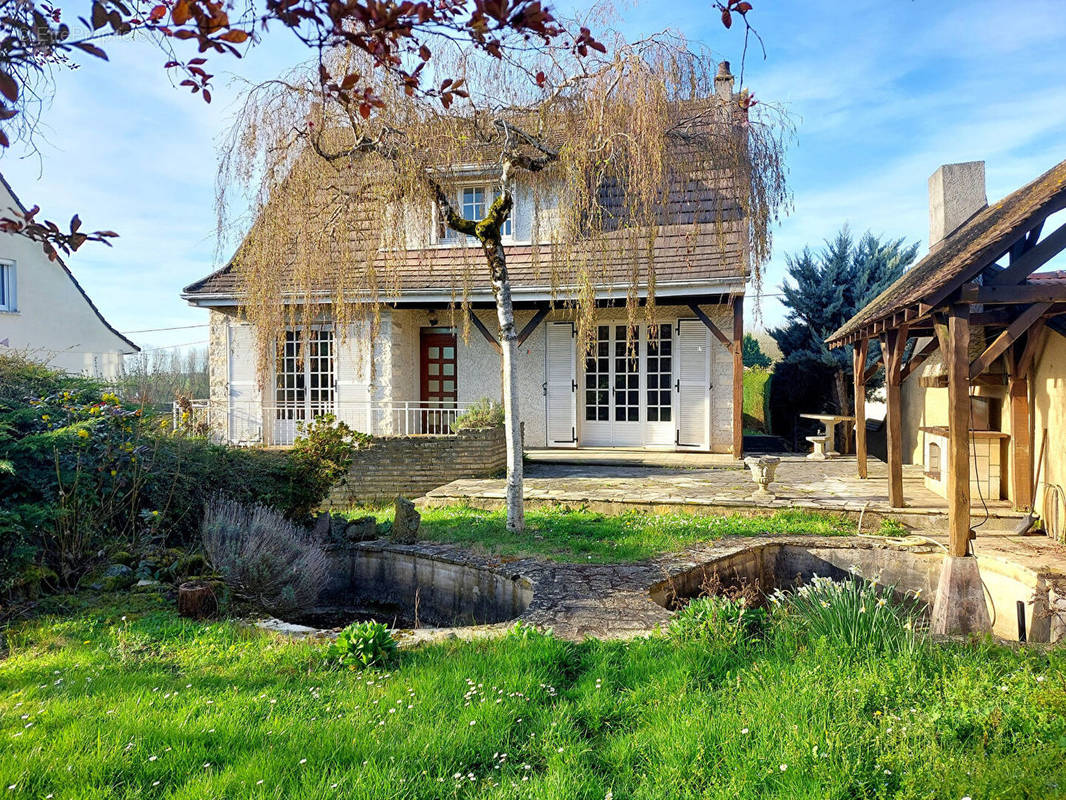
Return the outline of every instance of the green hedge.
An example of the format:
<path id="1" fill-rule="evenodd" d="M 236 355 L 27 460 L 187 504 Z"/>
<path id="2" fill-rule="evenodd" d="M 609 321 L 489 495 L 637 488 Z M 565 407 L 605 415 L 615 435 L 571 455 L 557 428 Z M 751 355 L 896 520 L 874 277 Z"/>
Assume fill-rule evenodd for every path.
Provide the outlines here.
<path id="1" fill-rule="evenodd" d="M 57 372 L 19 356 L 0 356 L 0 595 L 33 593 L 42 582 L 46 588 L 73 587 L 88 572 L 118 553 L 126 555 L 197 544 L 205 496 L 219 491 L 241 502 L 255 502 L 278 509 L 294 520 L 305 518 L 324 497 L 329 485 L 305 449 L 293 453 L 223 446 L 170 430 L 169 418 L 154 418 L 121 401 L 98 382 Z"/>

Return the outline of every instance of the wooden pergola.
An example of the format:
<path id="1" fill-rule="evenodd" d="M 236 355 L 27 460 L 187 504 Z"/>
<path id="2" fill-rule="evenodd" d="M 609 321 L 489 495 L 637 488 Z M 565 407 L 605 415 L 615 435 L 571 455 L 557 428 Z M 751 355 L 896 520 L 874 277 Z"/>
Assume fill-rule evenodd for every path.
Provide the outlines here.
<path id="1" fill-rule="evenodd" d="M 865 386 L 879 369 L 884 369 L 887 407 L 886 428 L 890 506 L 903 507 L 901 383 L 938 350 L 946 372 L 934 384 L 948 388 L 948 427 L 947 490 L 950 556 L 963 557 L 970 554 L 970 399 L 972 387 L 1005 382 L 1011 433 L 1009 465 L 1014 506 L 1023 510 L 1033 505 L 1033 454 L 1029 380 L 1047 326 L 1060 327 L 1054 318 L 1066 313 L 1066 273 L 1032 274 L 1066 247 L 1066 224 L 1044 234 L 1046 218 L 1066 207 L 1066 160 L 998 203 L 980 210 L 937 245 L 935 249 L 827 340 L 831 347 L 853 346 L 856 446 L 859 477 L 866 478 Z M 971 355 L 971 331 L 983 331 L 984 348 L 975 356 Z M 867 364 L 871 340 L 880 341 L 881 357 L 872 366 Z M 1003 369 L 992 374 L 989 369 L 1002 364 Z"/>

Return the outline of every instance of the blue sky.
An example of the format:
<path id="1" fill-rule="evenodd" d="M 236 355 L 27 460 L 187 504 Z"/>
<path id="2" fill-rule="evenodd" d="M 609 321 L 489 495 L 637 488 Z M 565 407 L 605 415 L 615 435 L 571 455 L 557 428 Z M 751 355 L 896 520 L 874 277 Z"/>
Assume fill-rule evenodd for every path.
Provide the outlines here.
<path id="1" fill-rule="evenodd" d="M 1007 5 L 1001 2 L 908 0 L 756 0 L 753 18 L 766 43 L 768 58 L 750 51 L 744 83 L 764 102 L 781 106 L 793 117 L 798 130 L 787 160 L 795 208 L 775 233 L 775 253 L 764 280 L 763 320 L 768 326 L 781 322 L 783 311 L 774 296 L 783 276 L 784 254 L 823 241 L 847 221 L 853 229 L 926 242 L 926 179 L 941 163 L 985 159 L 990 202 L 998 199 L 1066 157 L 1066 74 L 1063 70 L 1066 21 L 1062 0 Z M 121 233 L 112 249 L 88 244 L 68 263 L 108 319 L 122 332 L 204 324 L 206 312 L 186 306 L 177 294 L 183 286 L 215 268 L 214 211 L 215 143 L 231 121 L 239 76 L 253 81 L 275 75 L 301 60 L 303 52 L 279 29 L 242 61 L 213 58 L 217 85 L 211 106 L 171 86 L 161 68 L 162 55 L 142 43 L 117 41 L 107 47 L 111 60 L 57 75 L 56 101 L 45 112 L 41 157 L 4 153 L 0 167 L 25 203 L 40 203 L 52 219 L 65 220 L 77 210 L 89 228 L 111 228 Z M 620 6 L 621 28 L 631 38 L 673 26 L 738 65 L 741 32 L 724 30 L 706 0 L 648 1 Z M 131 335 L 145 348 L 204 342 L 206 326 Z"/>

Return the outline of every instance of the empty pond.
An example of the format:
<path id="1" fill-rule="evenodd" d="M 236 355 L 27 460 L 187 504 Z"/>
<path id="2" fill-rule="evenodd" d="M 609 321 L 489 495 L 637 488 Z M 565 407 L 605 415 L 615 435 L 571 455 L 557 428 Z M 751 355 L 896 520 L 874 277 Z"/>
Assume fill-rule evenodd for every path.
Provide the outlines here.
<path id="1" fill-rule="evenodd" d="M 495 624 L 515 619 L 526 609 L 532 599 L 532 584 L 527 578 L 420 552 L 408 547 L 370 543 L 349 547 L 337 547 L 329 551 L 333 567 L 314 607 L 286 616 L 288 621 L 320 628 L 342 627 L 352 622 L 373 619 L 395 628 L 446 627 Z"/>
<path id="2" fill-rule="evenodd" d="M 837 580 L 856 575 L 893 587 L 900 593 L 917 593 L 930 607 L 935 597 L 943 561 L 943 551 L 923 552 L 873 547 L 839 546 L 806 546 L 790 543 L 756 545 L 733 552 L 690 569 L 676 573 L 650 587 L 651 598 L 664 608 L 675 609 L 687 599 L 702 595 L 708 586 L 718 583 L 726 587 L 757 584 L 762 593 L 769 594 L 776 588 L 790 588 L 808 581 L 816 574 Z M 1027 636 L 1030 642 L 1049 641 L 1053 633 L 1048 611 L 1049 587 L 1038 575 L 1015 565 L 988 558 L 978 558 L 995 636 L 1005 639 L 1018 640 L 1016 602 L 1025 603 Z"/>

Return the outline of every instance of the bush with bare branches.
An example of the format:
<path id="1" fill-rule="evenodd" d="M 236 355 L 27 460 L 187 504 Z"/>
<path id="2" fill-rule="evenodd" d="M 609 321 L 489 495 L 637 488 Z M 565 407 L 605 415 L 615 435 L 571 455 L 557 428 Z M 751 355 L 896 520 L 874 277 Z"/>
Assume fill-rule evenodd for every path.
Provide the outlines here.
<path id="1" fill-rule="evenodd" d="M 309 532 L 287 520 L 275 511 L 260 505 L 246 506 L 222 496 L 215 496 L 208 502 L 202 526 L 203 545 L 210 564 L 223 578 L 235 596 L 252 602 L 272 613 L 281 613 L 313 605 L 328 571 L 328 558 L 319 544 L 313 540 Z"/>

